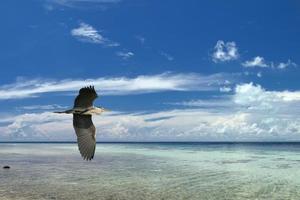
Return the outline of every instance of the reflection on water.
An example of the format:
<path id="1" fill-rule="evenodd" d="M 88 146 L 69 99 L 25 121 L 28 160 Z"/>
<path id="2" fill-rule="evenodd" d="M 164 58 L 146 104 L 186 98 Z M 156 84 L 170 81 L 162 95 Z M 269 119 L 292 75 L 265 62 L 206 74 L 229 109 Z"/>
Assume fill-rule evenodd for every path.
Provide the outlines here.
<path id="1" fill-rule="evenodd" d="M 254 145 L 242 144 L 162 144 L 97 144 L 97 150 L 95 160 L 88 162 L 81 159 L 76 144 L 0 144 L 0 199 L 112 199 L 165 199 L 196 199 L 300 199 L 300 144 L 269 145 L 259 144 Z M 10 165 L 12 169 L 6 170 L 1 168 L 5 165 Z"/>

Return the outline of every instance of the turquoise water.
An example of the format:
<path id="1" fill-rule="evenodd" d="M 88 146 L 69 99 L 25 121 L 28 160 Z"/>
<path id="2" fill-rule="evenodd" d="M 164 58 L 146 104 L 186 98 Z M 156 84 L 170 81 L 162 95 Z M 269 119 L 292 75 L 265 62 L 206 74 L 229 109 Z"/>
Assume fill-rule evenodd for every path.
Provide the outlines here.
<path id="1" fill-rule="evenodd" d="M 143 144 L 118 143 L 114 144 L 106 143 L 97 144 L 95 160 L 89 162 L 82 160 L 75 144 L 1 144 L 0 146 L 0 199 L 79 199 L 160 199 L 169 200 L 185 199 L 300 199 L 300 144 L 271 144 L 261 143 L 257 144 L 235 143 L 211 143 L 207 144 L 203 143 L 198 144 L 194 143 L 155 143 Z M 1 169 L 5 165 L 10 165 L 11 169 Z"/>

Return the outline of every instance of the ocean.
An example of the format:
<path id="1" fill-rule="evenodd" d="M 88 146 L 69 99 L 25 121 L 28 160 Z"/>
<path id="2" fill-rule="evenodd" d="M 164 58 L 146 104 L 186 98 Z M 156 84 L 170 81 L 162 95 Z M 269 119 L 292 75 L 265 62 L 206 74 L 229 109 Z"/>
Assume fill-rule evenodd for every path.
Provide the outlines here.
<path id="1" fill-rule="evenodd" d="M 43 199 L 96 200 L 123 200 L 148 199 L 154 200 L 158 199 L 165 200 L 190 199 L 194 200 L 219 199 L 300 199 L 300 143 L 215 143 L 98 143 L 94 160 L 90 161 L 85 161 L 81 158 L 76 143 L 0 143 L 0 200 L 16 199 L 21 200 Z M 6 165 L 10 165 L 11 169 L 2 169 Z"/>

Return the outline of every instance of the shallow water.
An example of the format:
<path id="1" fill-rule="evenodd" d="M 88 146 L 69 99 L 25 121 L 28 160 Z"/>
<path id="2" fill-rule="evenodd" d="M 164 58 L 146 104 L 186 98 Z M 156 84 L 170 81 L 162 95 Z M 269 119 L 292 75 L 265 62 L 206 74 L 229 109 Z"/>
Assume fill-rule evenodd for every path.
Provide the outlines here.
<path id="1" fill-rule="evenodd" d="M 82 160 L 75 144 L 1 144 L 0 146 L 0 199 L 112 199 L 173 199 L 267 199 L 300 199 L 300 144 L 276 144 L 216 143 L 144 143 L 140 144 L 130 143 L 98 143 L 95 158 L 92 162 Z M 5 165 L 10 165 L 11 169 L 1 169 Z"/>

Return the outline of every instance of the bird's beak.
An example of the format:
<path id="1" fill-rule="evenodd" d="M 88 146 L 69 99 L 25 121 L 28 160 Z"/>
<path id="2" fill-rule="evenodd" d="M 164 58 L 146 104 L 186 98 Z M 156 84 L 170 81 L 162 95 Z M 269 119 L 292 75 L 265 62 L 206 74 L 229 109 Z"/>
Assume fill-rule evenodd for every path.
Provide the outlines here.
<path id="1" fill-rule="evenodd" d="M 109 112 L 111 110 L 101 107 L 102 112 Z"/>

